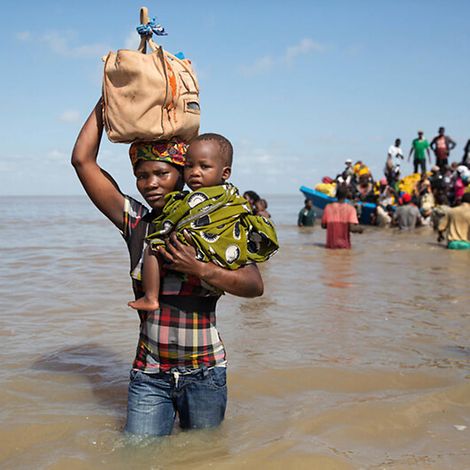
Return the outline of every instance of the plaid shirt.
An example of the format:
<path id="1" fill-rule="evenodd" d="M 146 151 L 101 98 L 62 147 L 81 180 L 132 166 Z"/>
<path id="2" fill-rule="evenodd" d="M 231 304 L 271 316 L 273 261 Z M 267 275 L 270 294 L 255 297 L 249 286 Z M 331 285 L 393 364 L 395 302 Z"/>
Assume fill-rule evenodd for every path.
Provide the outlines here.
<path id="1" fill-rule="evenodd" d="M 133 368 L 149 373 L 165 372 L 174 367 L 184 367 L 190 369 L 198 368 L 204 365 L 208 367 L 226 365 L 225 349 L 216 327 L 215 305 L 221 291 L 216 291 L 196 277 L 163 269 L 160 290 L 160 310 L 151 312 L 139 311 L 140 323 L 140 333 Z M 122 234 L 128 247 L 131 260 L 131 276 L 135 298 L 143 296 L 141 272 L 145 238 L 150 230 L 153 217 L 145 206 L 126 195 L 124 211 L 124 230 Z"/>

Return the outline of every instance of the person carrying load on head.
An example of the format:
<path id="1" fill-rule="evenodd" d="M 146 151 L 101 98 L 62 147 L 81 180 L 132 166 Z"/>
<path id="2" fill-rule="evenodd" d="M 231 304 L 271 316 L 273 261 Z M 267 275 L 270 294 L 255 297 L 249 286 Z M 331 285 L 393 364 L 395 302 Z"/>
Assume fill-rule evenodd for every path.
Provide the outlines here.
<path id="1" fill-rule="evenodd" d="M 130 273 L 135 299 L 142 297 L 142 261 L 145 255 L 146 237 L 154 231 L 152 221 L 162 215 L 167 195 L 183 190 L 183 173 L 187 141 L 197 135 L 199 126 L 199 108 L 191 105 L 197 98 L 196 82 L 188 63 L 156 46 L 151 54 L 144 54 L 146 43 L 150 43 L 151 35 L 145 34 L 142 38 L 140 51 L 119 51 L 106 59 L 103 96 L 83 126 L 73 150 L 72 163 L 84 188 L 94 204 L 119 230 L 127 245 L 131 266 Z M 177 414 L 181 428 L 189 430 L 216 427 L 223 421 L 227 404 L 226 351 L 216 326 L 216 305 L 222 291 L 243 297 L 257 297 L 263 294 L 263 282 L 255 262 L 234 270 L 198 260 L 196 248 L 181 241 L 173 231 L 168 243 L 158 251 L 167 263 L 162 273 L 158 311 L 139 310 L 139 338 L 129 380 L 125 433 L 141 436 L 162 436 L 171 434 Z M 136 158 L 133 167 L 137 188 L 149 207 L 122 193 L 113 178 L 98 165 L 97 158 L 104 125 L 111 141 L 124 142 L 152 141 L 152 152 L 144 152 L 145 158 Z M 154 30 L 147 17 L 146 9 L 142 9 L 140 22 Z M 158 120 L 138 118 L 141 112 L 154 113 Z"/>

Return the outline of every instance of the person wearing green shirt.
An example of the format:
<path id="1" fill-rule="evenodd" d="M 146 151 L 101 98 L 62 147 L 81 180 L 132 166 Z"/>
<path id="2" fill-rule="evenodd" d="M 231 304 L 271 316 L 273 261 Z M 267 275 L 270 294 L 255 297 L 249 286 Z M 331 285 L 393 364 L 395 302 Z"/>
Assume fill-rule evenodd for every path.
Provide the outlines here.
<path id="1" fill-rule="evenodd" d="M 418 173 L 418 165 L 421 169 L 421 173 L 424 174 L 426 173 L 426 152 L 431 165 L 430 145 L 424 137 L 424 133 L 420 130 L 418 133 L 418 137 L 412 141 L 412 146 L 409 153 L 408 162 L 414 152 L 413 166 L 414 164 L 414 173 Z"/>
<path id="2" fill-rule="evenodd" d="M 313 205 L 312 200 L 306 199 L 304 208 L 301 209 L 298 216 L 298 220 L 297 224 L 299 227 L 306 226 L 313 227 L 316 215 L 313 209 Z"/>

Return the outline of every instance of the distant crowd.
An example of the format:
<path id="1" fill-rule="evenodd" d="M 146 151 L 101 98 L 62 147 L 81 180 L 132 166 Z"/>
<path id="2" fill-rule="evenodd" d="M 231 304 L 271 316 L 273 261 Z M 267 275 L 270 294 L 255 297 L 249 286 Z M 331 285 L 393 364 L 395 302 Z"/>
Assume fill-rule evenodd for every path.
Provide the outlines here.
<path id="1" fill-rule="evenodd" d="M 401 139 L 397 138 L 388 150 L 384 170 L 384 176 L 377 181 L 365 163 L 359 160 L 354 163 L 351 159 L 346 159 L 344 169 L 338 173 L 335 179 L 324 177 L 315 189 L 335 198 L 339 190 L 355 207 L 359 218 L 361 217 L 362 203 L 372 203 L 377 205 L 370 224 L 380 226 L 396 226 L 402 230 L 414 228 L 421 225 L 432 225 L 439 233 L 438 240 L 447 239 L 448 243 L 457 240 L 470 242 L 470 140 L 467 141 L 462 158 L 458 161 L 449 162 L 451 153 L 457 144 L 450 136 L 446 135 L 444 127 L 440 127 L 436 136 L 429 143 L 421 129 L 413 141 L 407 157 L 407 162 L 412 159 L 414 172 L 407 176 L 402 176 L 402 163 L 406 159 L 401 147 Z M 298 226 L 309 225 L 302 220 L 302 214 L 308 214 L 312 204 L 307 203 L 299 215 Z M 458 224 L 460 228 L 453 227 L 449 217 L 458 213 L 464 222 Z M 432 166 L 431 151 L 435 157 L 434 165 L 427 171 L 427 160 Z M 460 207 L 460 210 L 450 213 L 450 209 Z"/>

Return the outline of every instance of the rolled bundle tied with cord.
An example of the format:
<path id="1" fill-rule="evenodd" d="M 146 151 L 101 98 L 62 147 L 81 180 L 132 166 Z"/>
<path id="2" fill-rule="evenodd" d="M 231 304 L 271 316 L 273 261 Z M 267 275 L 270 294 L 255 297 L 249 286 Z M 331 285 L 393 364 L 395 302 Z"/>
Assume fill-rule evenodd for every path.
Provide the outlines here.
<path id="1" fill-rule="evenodd" d="M 149 21 L 147 8 L 142 7 L 140 13 L 140 25 L 137 30 L 141 36 L 141 41 L 137 51 L 120 49 L 116 52 L 110 52 L 104 57 L 103 96 L 103 118 L 109 141 L 120 143 L 129 143 L 145 141 L 166 140 L 176 137 L 188 141 L 198 135 L 200 121 L 199 88 L 196 76 L 188 59 L 178 57 L 166 51 L 152 40 L 152 34 L 166 35 L 164 29 L 153 20 Z M 151 53 L 146 53 L 148 44 Z"/>

